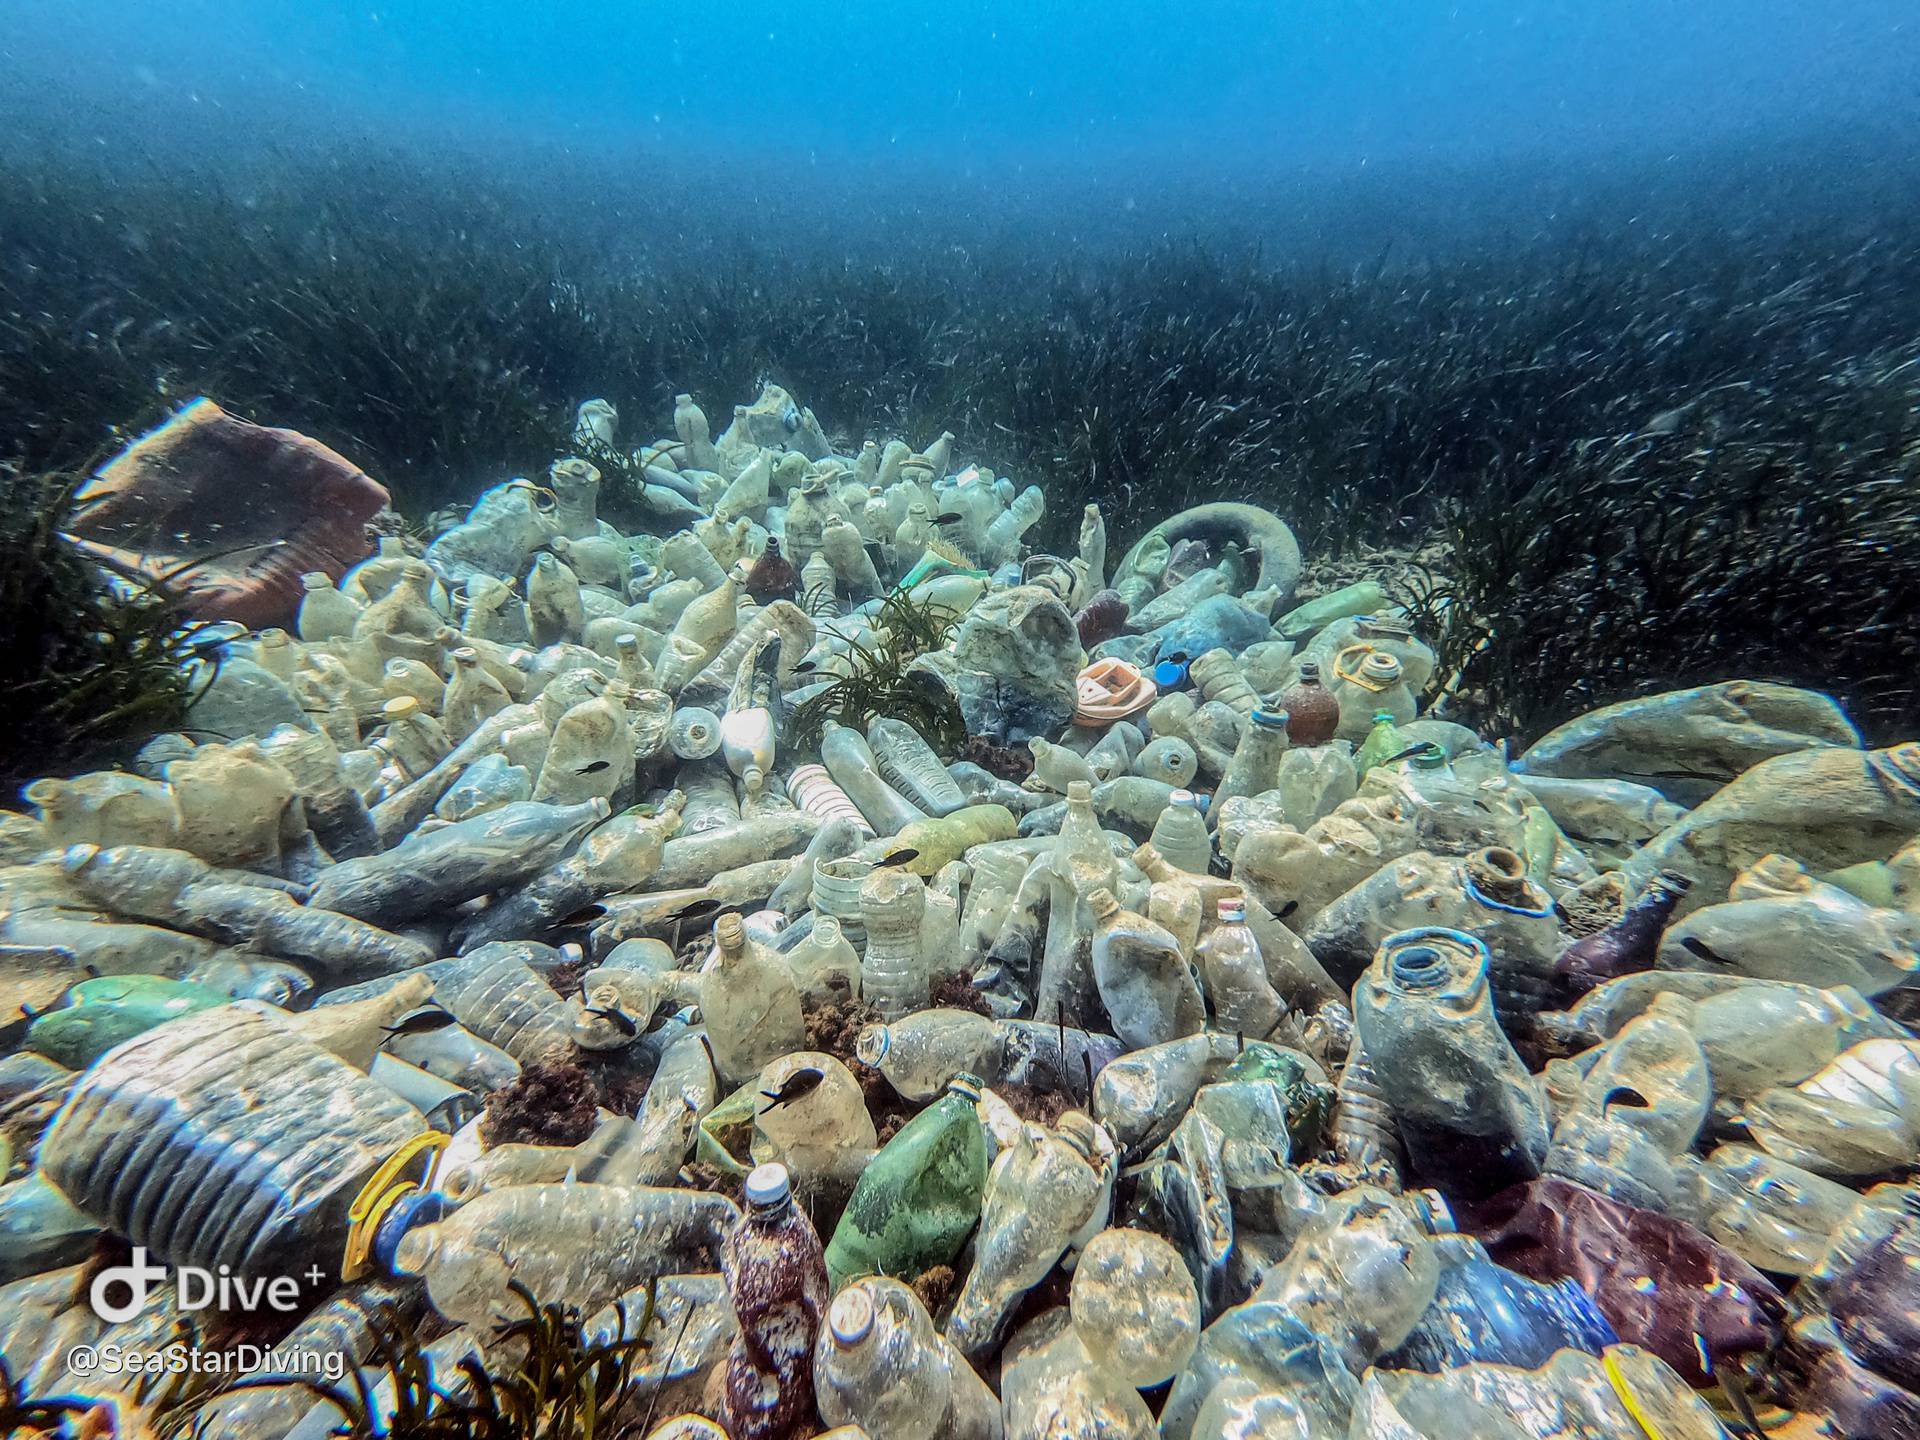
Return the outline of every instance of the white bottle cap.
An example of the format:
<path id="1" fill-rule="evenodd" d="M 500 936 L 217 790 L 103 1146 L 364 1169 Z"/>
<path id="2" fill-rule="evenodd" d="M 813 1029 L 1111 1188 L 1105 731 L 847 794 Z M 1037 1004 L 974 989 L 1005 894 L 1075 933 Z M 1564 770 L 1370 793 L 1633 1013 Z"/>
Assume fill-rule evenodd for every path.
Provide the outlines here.
<path id="1" fill-rule="evenodd" d="M 757 1166 L 747 1177 L 744 1188 L 744 1195 L 750 1207 L 757 1210 L 774 1208 L 786 1203 L 792 1193 L 787 1168 L 777 1163 L 769 1162 Z"/>
<path id="2" fill-rule="evenodd" d="M 844 1290 L 833 1300 L 828 1313 L 828 1327 L 834 1341 L 841 1349 L 850 1348 L 866 1338 L 873 1328 L 875 1312 L 871 1295 L 864 1287 L 853 1286 Z"/>
<path id="3" fill-rule="evenodd" d="M 1195 798 L 1191 790 L 1180 788 L 1172 791 L 1168 798 L 1168 807 L 1187 806 L 1193 805 Z"/>

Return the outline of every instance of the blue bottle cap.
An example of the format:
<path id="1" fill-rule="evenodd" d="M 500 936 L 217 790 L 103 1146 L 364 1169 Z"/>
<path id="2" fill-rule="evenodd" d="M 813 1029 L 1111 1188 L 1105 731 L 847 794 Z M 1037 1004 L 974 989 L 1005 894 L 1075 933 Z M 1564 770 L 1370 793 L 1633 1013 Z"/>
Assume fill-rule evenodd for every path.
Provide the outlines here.
<path id="1" fill-rule="evenodd" d="M 1158 692 L 1167 693 L 1184 687 L 1188 678 L 1188 663 L 1184 660 L 1167 659 L 1156 662 L 1153 672 L 1153 680 Z"/>

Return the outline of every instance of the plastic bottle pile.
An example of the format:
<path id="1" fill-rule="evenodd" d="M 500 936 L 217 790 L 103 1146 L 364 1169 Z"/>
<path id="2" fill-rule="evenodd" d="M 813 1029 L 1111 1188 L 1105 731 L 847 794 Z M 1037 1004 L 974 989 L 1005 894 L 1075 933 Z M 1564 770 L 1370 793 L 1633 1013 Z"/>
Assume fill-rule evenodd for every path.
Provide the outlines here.
<path id="1" fill-rule="evenodd" d="M 310 574 L 295 629 L 232 636 L 186 734 L 157 737 L 129 769 L 37 782 L 0 826 L 0 970 L 15 1025 L 0 1081 L 10 1180 L 0 1190 L 0 1350 L 25 1394 L 103 1395 L 132 1385 L 64 1368 L 74 1344 L 161 1345 L 185 1312 L 171 1280 L 131 1320 L 102 1321 L 79 1282 L 105 1231 L 171 1265 L 299 1281 L 301 1318 L 286 1340 L 373 1361 L 378 1314 L 423 1337 L 444 1378 L 464 1356 L 490 1364 L 526 1300 L 569 1304 L 611 1334 L 645 1311 L 662 1329 L 626 1381 L 659 1436 L 1021 1437 L 1703 1437 L 1796 1412 L 1806 1434 L 1920 1434 L 1920 1045 L 1909 1032 L 1920 929 L 1920 746 L 1870 751 L 1827 697 L 1754 681 L 1655 695 L 1580 716 L 1514 758 L 1420 707 L 1436 658 L 1372 583 L 1294 603 L 1301 556 L 1282 521 L 1249 505 L 1207 504 L 1161 523 L 1113 564 L 1095 506 L 1070 557 L 1026 555 L 1042 494 L 898 440 L 835 456 L 814 417 L 772 386 L 716 439 L 690 398 L 631 462 L 656 533 L 622 535 L 596 516 L 599 470 L 579 457 L 492 489 L 421 552 L 394 539 L 338 582 Z M 909 672 L 973 737 L 963 760 L 895 714 L 797 739 L 796 719 L 911 613 L 952 628 Z M 292 1383 L 214 1401 L 221 1436 L 323 1435 L 341 1416 Z M 489 1123 L 560 1075 L 590 1087 L 581 1131 L 504 1136 Z M 589 401 L 579 431 L 602 454 L 618 436 L 612 406 Z"/>

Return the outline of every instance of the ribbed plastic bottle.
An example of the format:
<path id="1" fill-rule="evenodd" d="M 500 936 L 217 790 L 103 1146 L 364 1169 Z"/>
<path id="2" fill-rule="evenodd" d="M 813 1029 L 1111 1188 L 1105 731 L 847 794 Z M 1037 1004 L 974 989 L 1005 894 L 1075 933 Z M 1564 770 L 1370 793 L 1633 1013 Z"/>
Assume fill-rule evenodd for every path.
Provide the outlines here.
<path id="1" fill-rule="evenodd" d="M 710 967 L 699 976 L 700 1006 L 718 1069 L 726 1083 L 737 1086 L 756 1076 L 764 1065 L 783 1055 L 806 1048 L 803 1011 L 799 992 L 784 960 L 749 942 L 738 914 L 721 915 L 714 928 L 716 951 Z"/>
<path id="2" fill-rule="evenodd" d="M 893 1021 L 928 1007 L 931 987 L 930 970 L 920 945 L 926 900 L 925 883 L 901 866 L 892 866 L 874 870 L 861 885 L 861 911 L 867 941 L 861 964 L 861 989 L 864 1000 L 877 1009 L 884 1021 Z"/>
<path id="3" fill-rule="evenodd" d="M 913 1280 L 934 1266 L 952 1264 L 978 1223 L 987 1180 L 986 1136 L 978 1113 L 981 1081 L 964 1071 L 948 1082 L 945 1095 L 914 1117 L 878 1152 L 862 1173 L 828 1247 L 825 1260 L 835 1290 L 858 1276 L 877 1274 Z"/>
<path id="4" fill-rule="evenodd" d="M 347 1233 L 346 1208 L 380 1164 L 427 1128 L 420 1113 L 341 1059 L 301 1036 L 289 1020 L 266 1007 L 241 1002 L 185 1015 L 121 1045 L 95 1063 L 75 1084 L 38 1148 L 38 1168 L 79 1210 L 168 1263 L 231 1268 L 240 1276 L 300 1276 L 312 1264 L 336 1274 Z"/>
<path id="5" fill-rule="evenodd" d="M 1197 797 L 1188 789 L 1175 789 L 1153 827 L 1150 842 L 1167 861 L 1181 870 L 1194 875 L 1209 875 L 1213 850 L 1212 841 Z"/>
<path id="6" fill-rule="evenodd" d="M 1217 901 L 1218 924 L 1198 943 L 1197 956 L 1215 1028 L 1252 1039 L 1263 1039 L 1272 1033 L 1285 1013 L 1285 1004 L 1272 986 L 1258 940 L 1246 923 L 1245 901 L 1236 897 Z"/>
<path id="7" fill-rule="evenodd" d="M 858 1424 L 868 1434 L 896 1440 L 1001 1440 L 1000 1402 L 982 1379 L 935 1327 L 919 1297 L 900 1281 L 873 1276 L 853 1282 L 836 1295 L 814 1355 L 819 1411 L 828 1424 Z"/>
<path id="8" fill-rule="evenodd" d="M 747 1209 L 722 1251 L 722 1271 L 741 1328 L 726 1360 L 722 1421 L 731 1440 L 786 1440 L 811 1427 L 814 1411 L 813 1351 L 828 1305 L 828 1284 L 821 1242 L 808 1217 L 794 1202 L 787 1170 L 778 1164 L 764 1164 L 751 1171 L 744 1186 Z"/>
<path id="9" fill-rule="evenodd" d="M 1213 803 L 1216 810 L 1229 798 L 1262 794 L 1278 786 L 1281 759 L 1288 747 L 1287 712 L 1255 708 L 1249 715 L 1238 744 L 1214 793 Z"/>

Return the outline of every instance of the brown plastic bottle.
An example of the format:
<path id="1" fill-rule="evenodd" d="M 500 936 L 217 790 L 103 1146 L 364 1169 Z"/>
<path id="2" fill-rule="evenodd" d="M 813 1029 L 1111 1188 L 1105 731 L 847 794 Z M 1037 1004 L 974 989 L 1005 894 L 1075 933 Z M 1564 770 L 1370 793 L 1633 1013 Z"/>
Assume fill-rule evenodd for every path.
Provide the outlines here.
<path id="1" fill-rule="evenodd" d="M 726 1361 L 723 1423 L 731 1440 L 787 1440 L 812 1424 L 816 1410 L 812 1353 L 828 1303 L 828 1281 L 822 1243 L 807 1216 L 794 1204 L 788 1173 L 780 1164 L 762 1164 L 749 1173 L 745 1187 L 747 1213 L 723 1247 L 722 1268 L 740 1328 Z"/>

